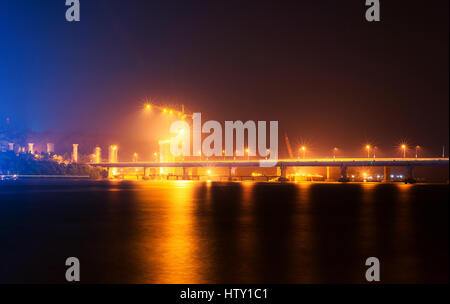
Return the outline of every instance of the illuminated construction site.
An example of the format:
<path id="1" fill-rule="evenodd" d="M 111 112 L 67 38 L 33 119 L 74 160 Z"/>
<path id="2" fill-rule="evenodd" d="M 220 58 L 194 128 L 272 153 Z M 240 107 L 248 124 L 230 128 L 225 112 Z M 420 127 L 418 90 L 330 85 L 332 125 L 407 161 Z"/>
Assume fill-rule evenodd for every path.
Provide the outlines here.
<path id="1" fill-rule="evenodd" d="M 171 144 L 177 139 L 174 137 L 158 140 L 159 150 L 152 153 L 152 161 L 141 160 L 138 153 L 134 153 L 131 162 L 119 161 L 118 152 L 120 148 L 116 145 L 110 145 L 108 153 L 108 162 L 102 162 L 100 147 L 96 147 L 90 165 L 98 167 L 102 167 L 108 169 L 108 177 L 117 179 L 150 180 L 202 180 L 225 181 L 339 181 L 343 182 L 356 181 L 379 182 L 389 182 L 393 181 L 416 182 L 417 178 L 413 174 L 413 168 L 421 166 L 448 166 L 448 158 L 419 158 L 417 150 L 414 158 L 406 158 L 407 145 L 400 146 L 403 152 L 403 158 L 376 158 L 375 151 L 370 145 L 365 145 L 368 158 L 335 158 L 337 148 L 333 148 L 333 158 L 306 158 L 307 147 L 303 146 L 299 147 L 299 157 L 295 159 L 287 133 L 284 137 L 289 154 L 289 159 L 278 159 L 270 165 L 264 165 L 268 162 L 267 158 L 258 157 L 247 147 L 242 151 L 236 150 L 231 157 L 222 150 L 222 155 L 206 157 L 201 151 L 194 151 L 188 156 L 174 156 L 171 152 Z M 144 107 L 144 111 L 159 111 L 164 115 L 169 115 L 179 120 L 185 121 L 194 115 L 184 113 L 184 105 L 180 111 L 147 103 Z M 392 174 L 391 167 L 402 167 L 402 173 Z M 73 159 L 76 159 L 77 148 L 74 144 Z M 372 158 L 370 152 L 374 153 Z"/>
<path id="2" fill-rule="evenodd" d="M 259 145 L 261 129 L 258 124 L 258 155 L 256 152 L 255 123 L 251 132 L 247 123 L 234 122 L 230 133 L 226 123 L 225 133 L 231 136 L 231 140 L 225 135 L 225 147 L 222 149 L 222 129 L 218 141 L 203 142 L 203 136 L 209 133 L 202 130 L 198 133 L 198 127 L 202 123 L 195 119 L 202 113 L 186 114 L 183 106 L 178 110 L 149 103 L 145 104 L 140 110 L 145 124 L 136 129 L 134 133 L 141 134 L 142 127 L 151 131 L 152 138 L 144 139 L 149 148 L 141 148 L 140 152 L 130 152 L 129 148 L 134 146 L 133 144 L 121 146 L 129 149 L 123 155 L 129 155 L 122 158 L 120 156 L 121 147 L 117 144 L 108 144 L 107 153 L 102 153 L 102 148 L 96 144 L 91 154 L 79 154 L 79 148 L 84 149 L 83 145 L 73 144 L 70 156 L 59 155 L 55 153 L 55 145 L 51 143 L 42 144 L 30 142 L 26 144 L 9 143 L 3 146 L 17 155 L 22 154 L 32 155 L 36 159 L 48 158 L 60 164 L 75 164 L 86 165 L 107 169 L 107 178 L 114 179 L 141 180 L 197 180 L 220 181 L 266 181 L 381 182 L 404 182 L 411 183 L 424 180 L 419 174 L 414 175 L 415 167 L 448 166 L 449 159 L 444 157 L 444 150 L 441 158 L 424 158 L 421 154 L 422 147 L 417 145 L 411 148 L 405 143 L 399 144 L 397 153 L 402 157 L 379 157 L 377 146 L 369 144 L 362 145 L 363 158 L 344 158 L 339 155 L 340 148 L 334 147 L 329 157 L 321 158 L 314 157 L 308 146 L 303 144 L 293 149 L 287 133 L 282 134 L 288 157 L 278 159 L 278 129 L 276 129 L 277 134 L 276 146 L 272 147 L 272 128 L 270 145 L 268 149 L 265 141 L 266 133 L 263 134 L 264 145 Z M 172 130 L 173 123 L 180 123 L 180 128 Z M 173 153 L 174 146 L 184 153 Z M 214 146 L 214 153 L 204 148 Z M 235 126 L 239 123 L 240 135 Z M 171 123 L 171 128 L 165 127 L 166 123 Z M 247 128 L 247 136 L 244 136 L 244 128 Z M 191 148 L 191 131 L 192 131 L 193 144 Z M 200 140 L 199 146 L 194 144 Z M 249 139 L 252 132 L 253 140 Z M 207 121 L 203 126 L 213 121 Z"/>

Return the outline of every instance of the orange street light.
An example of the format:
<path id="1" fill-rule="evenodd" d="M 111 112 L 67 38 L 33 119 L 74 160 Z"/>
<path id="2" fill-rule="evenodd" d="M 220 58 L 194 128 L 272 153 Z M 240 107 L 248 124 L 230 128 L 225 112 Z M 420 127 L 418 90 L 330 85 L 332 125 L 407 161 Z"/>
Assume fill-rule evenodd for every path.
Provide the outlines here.
<path id="1" fill-rule="evenodd" d="M 403 158 L 406 158 L 406 148 L 407 148 L 405 144 L 402 144 L 401 147 L 403 151 Z"/>
<path id="2" fill-rule="evenodd" d="M 338 149 L 339 148 L 335 147 L 333 149 L 333 158 L 336 158 L 336 153 Z"/>
<path id="3" fill-rule="evenodd" d="M 366 146 L 367 151 L 368 155 L 367 153 L 368 156 L 366 157 L 370 158 L 370 151 L 371 147 L 368 143 Z"/>
<path id="4" fill-rule="evenodd" d="M 305 158 L 306 148 L 307 147 L 303 146 L 299 149 L 303 152 L 303 160 Z"/>

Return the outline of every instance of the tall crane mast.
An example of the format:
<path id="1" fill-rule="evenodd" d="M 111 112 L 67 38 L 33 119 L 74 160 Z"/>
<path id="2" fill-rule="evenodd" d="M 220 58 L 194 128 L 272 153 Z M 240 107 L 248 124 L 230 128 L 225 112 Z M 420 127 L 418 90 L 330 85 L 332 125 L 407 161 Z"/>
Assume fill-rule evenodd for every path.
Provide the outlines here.
<path id="1" fill-rule="evenodd" d="M 292 160 L 294 158 L 292 150 L 289 139 L 286 131 L 284 134 L 285 140 L 289 155 L 289 156 Z"/>

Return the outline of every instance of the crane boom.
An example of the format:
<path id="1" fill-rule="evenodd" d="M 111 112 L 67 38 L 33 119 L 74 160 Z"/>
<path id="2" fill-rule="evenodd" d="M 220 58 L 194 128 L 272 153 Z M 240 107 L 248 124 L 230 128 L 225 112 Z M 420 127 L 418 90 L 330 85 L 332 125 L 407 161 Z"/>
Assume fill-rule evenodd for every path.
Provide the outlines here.
<path id="1" fill-rule="evenodd" d="M 292 160 L 294 158 L 292 150 L 289 139 L 286 131 L 284 134 L 285 140 L 289 155 L 289 156 Z"/>

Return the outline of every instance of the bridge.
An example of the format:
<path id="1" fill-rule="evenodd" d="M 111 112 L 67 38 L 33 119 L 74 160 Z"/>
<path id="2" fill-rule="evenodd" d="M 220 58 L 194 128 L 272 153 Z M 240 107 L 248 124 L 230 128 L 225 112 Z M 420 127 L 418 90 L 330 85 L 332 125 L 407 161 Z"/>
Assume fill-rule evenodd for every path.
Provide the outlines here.
<path id="1" fill-rule="evenodd" d="M 407 167 L 407 173 L 405 177 L 405 182 L 415 182 L 413 174 L 413 168 L 421 166 L 449 166 L 449 158 L 336 158 L 326 159 L 315 158 L 313 159 L 282 159 L 274 161 L 268 160 L 229 160 L 189 161 L 159 162 L 103 162 L 90 164 L 91 166 L 107 168 L 109 177 L 112 177 L 112 168 L 144 168 L 144 175 L 148 175 L 148 168 L 183 168 L 183 177 L 187 180 L 186 168 L 199 168 L 203 167 L 216 168 L 229 168 L 229 179 L 232 180 L 232 168 L 241 167 L 266 167 L 268 166 L 280 168 L 280 172 L 279 181 L 287 180 L 286 175 L 286 169 L 289 167 L 327 167 L 327 180 L 330 180 L 330 167 L 340 167 L 340 176 L 339 181 L 349 181 L 347 174 L 347 167 L 384 167 L 384 181 L 390 181 L 390 171 L 391 167 Z"/>

